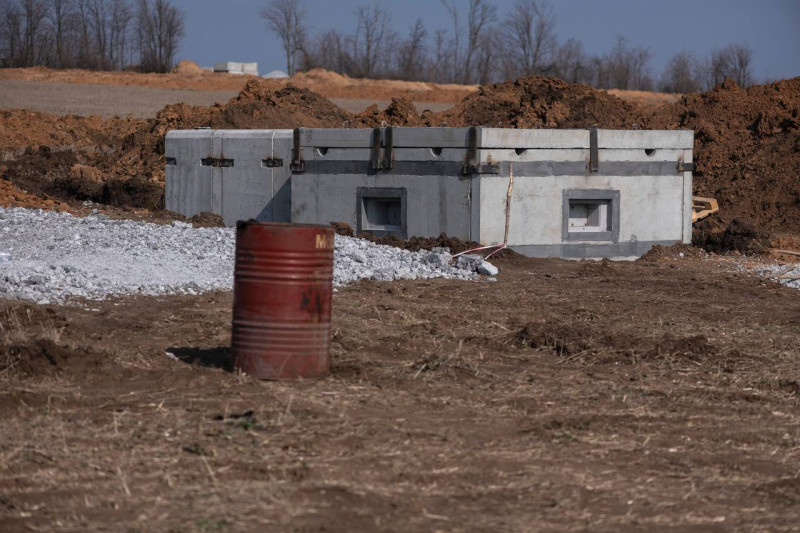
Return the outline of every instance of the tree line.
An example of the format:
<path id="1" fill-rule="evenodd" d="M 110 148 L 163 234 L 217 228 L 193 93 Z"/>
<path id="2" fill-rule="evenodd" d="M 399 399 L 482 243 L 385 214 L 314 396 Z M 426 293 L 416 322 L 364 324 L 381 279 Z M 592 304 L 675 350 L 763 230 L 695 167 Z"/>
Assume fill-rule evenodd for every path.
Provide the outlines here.
<path id="1" fill-rule="evenodd" d="M 81 68 L 99 70 L 119 70 L 130 68 L 151 72 L 168 72 L 173 66 L 179 44 L 184 35 L 184 14 L 167 0 L 0 0 L 0 67 L 46 66 L 56 68 Z"/>
<path id="2" fill-rule="evenodd" d="M 504 14 L 489 0 L 439 0 L 448 15 L 448 27 L 430 31 L 420 17 L 403 36 L 395 31 L 390 13 L 377 3 L 356 8 L 351 31 L 329 29 L 313 32 L 308 23 L 308 10 L 305 0 L 269 0 L 259 14 L 268 27 L 281 41 L 289 74 L 314 68 L 321 68 L 357 77 L 429 81 L 443 83 L 482 84 L 533 75 L 552 76 L 572 83 L 584 83 L 603 89 L 657 90 L 682 93 L 708 89 L 730 77 L 743 87 L 753 83 L 752 50 L 747 44 L 732 44 L 714 51 L 706 58 L 698 58 L 686 50 L 672 57 L 659 75 L 651 68 L 652 52 L 646 47 L 631 45 L 625 37 L 618 37 L 615 46 L 605 54 L 593 55 L 586 52 L 581 41 L 573 38 L 560 42 L 555 32 L 555 15 L 547 0 L 517 0 Z"/>

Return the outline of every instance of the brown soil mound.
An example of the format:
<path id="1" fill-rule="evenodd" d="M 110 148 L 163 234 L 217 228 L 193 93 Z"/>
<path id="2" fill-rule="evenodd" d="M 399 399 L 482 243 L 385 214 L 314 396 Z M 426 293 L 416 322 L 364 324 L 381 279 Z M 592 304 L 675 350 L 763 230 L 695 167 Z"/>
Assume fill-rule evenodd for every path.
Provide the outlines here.
<path id="1" fill-rule="evenodd" d="M 640 261 L 651 262 L 665 262 L 677 260 L 685 258 L 700 258 L 706 255 L 702 249 L 688 244 L 676 244 L 671 246 L 654 245 L 649 251 L 639 258 Z"/>
<path id="2" fill-rule="evenodd" d="M 452 109 L 439 115 L 439 120 L 446 122 L 448 126 L 482 126 L 525 128 L 584 128 L 594 124 L 602 128 L 631 128 L 636 119 L 637 110 L 629 104 L 603 91 L 597 90 L 583 84 L 571 84 L 557 79 L 535 76 L 480 88 L 477 93 L 470 95 Z"/>
<path id="3" fill-rule="evenodd" d="M 0 374 L 13 375 L 28 377 L 49 377 L 66 374 L 78 378 L 86 377 L 99 367 L 109 362 L 109 355 L 86 348 L 76 348 L 47 339 L 38 338 L 4 347 L 5 356 L 0 364 Z"/>
<path id="4" fill-rule="evenodd" d="M 174 73 L 183 74 L 202 74 L 206 72 L 203 68 L 199 67 L 196 63 L 190 60 L 181 60 L 176 66 L 173 70 Z"/>
<path id="5" fill-rule="evenodd" d="M 69 206 L 65 203 L 54 200 L 46 195 L 35 195 L 16 187 L 11 183 L 4 180 L 0 180 L 0 207 L 11 207 L 40 208 L 54 210 L 66 210 Z"/>
<path id="6" fill-rule="evenodd" d="M 351 121 L 352 116 L 326 99 L 308 90 L 290 86 L 273 92 L 263 81 L 250 80 L 243 91 L 227 104 L 208 107 L 180 104 L 168 106 L 153 120 L 117 119 L 105 121 L 96 117 L 66 117 L 62 119 L 47 114 L 24 111 L 5 112 L 11 120 L 1 122 L 0 135 L 7 129 L 11 134 L 4 139 L 10 161 L 0 167 L 0 172 L 17 187 L 38 195 L 73 202 L 86 200 L 116 206 L 156 209 L 163 207 L 164 181 L 164 137 L 170 129 L 205 127 L 235 129 L 313 127 L 339 127 Z M 24 132 L 14 137 L 15 127 Z M 62 133 L 55 135 L 48 133 L 54 130 Z"/>
<path id="7" fill-rule="evenodd" d="M 695 159 L 694 190 L 697 195 L 715 197 L 720 203 L 719 220 L 727 226 L 735 217 L 763 231 L 799 233 L 800 229 L 800 114 L 800 77 L 771 84 L 743 89 L 730 80 L 706 93 L 687 95 L 679 103 L 661 108 L 645 124 L 651 129 L 693 129 L 695 133 Z"/>
<path id="8" fill-rule="evenodd" d="M 62 117 L 24 110 L 1 110 L 0 115 L 0 161 L 13 158 L 27 147 L 45 145 L 67 150 L 112 151 L 118 148 L 118 140 L 127 133 L 139 127 L 144 121 L 132 118 L 117 118 L 105 120 L 98 116 L 82 117 L 69 115 Z"/>
<path id="9" fill-rule="evenodd" d="M 413 103 L 409 100 L 405 98 L 393 98 L 391 104 L 384 110 L 380 110 L 378 106 L 374 104 L 369 107 L 361 113 L 354 117 L 351 126 L 356 127 L 402 126 L 414 126 L 429 125 L 421 122 L 419 113 Z"/>
<path id="10" fill-rule="evenodd" d="M 550 78 L 532 77 L 484 87 L 447 112 L 419 114 L 408 99 L 396 97 L 385 111 L 374 106 L 355 116 L 308 89 L 290 86 L 276 90 L 273 82 L 250 78 L 239 95 L 224 105 L 205 107 L 180 104 L 165 107 L 154 120 L 59 117 L 26 111 L 3 111 L 0 126 L 1 174 L 17 188 L 48 200 L 91 201 L 117 206 L 157 209 L 163 207 L 164 136 L 170 129 L 203 127 L 232 128 L 356 127 L 438 125 L 460 126 L 481 125 L 527 128 L 582 128 L 595 124 L 604 128 L 631 128 L 636 121 L 651 129 L 695 129 L 695 194 L 718 198 L 722 212 L 696 227 L 694 243 L 721 252 L 727 245 L 748 253 L 763 248 L 770 232 L 800 234 L 800 78 L 742 90 L 730 81 L 706 93 L 685 96 L 680 102 L 661 107 L 649 118 L 641 118 L 641 110 L 603 91 Z M 336 78 L 336 83 L 345 84 L 349 80 Z"/>

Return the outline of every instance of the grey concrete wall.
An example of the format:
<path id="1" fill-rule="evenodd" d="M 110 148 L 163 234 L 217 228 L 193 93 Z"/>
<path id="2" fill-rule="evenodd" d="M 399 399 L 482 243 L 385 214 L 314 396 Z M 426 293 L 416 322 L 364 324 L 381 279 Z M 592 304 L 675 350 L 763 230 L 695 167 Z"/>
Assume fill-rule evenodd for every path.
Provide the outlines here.
<path id="1" fill-rule="evenodd" d="M 502 243 L 505 229 L 506 199 L 512 167 L 514 171 L 508 244 L 528 255 L 572 257 L 635 257 L 648 250 L 651 245 L 691 241 L 691 212 L 692 172 L 682 170 L 678 163 L 692 163 L 693 132 L 597 130 L 597 172 L 590 171 L 590 130 L 519 130 L 479 127 L 475 132 L 475 158 L 480 168 L 464 176 L 464 164 L 472 161 L 470 147 L 472 136 L 469 128 L 392 128 L 391 135 L 387 129 L 299 129 L 298 136 L 303 169 L 290 174 L 289 167 L 293 154 L 293 132 L 288 130 L 195 131 L 169 132 L 167 139 L 167 208 L 189 215 L 202 211 L 220 213 L 229 225 L 242 218 L 305 223 L 347 222 L 357 229 L 360 209 L 359 191 L 381 189 L 402 196 L 405 208 L 404 237 L 448 235 L 489 244 Z M 613 229 L 595 234 L 564 230 L 570 191 L 592 191 L 613 198 Z M 234 162 L 216 167 L 203 167 L 199 161 L 206 156 Z M 282 168 L 265 168 L 262 161 L 270 156 L 284 160 Z"/>
<path id="2" fill-rule="evenodd" d="M 188 216 L 203 212 L 212 212 L 212 181 L 213 167 L 200 166 L 201 159 L 213 157 L 212 138 L 209 130 L 190 130 L 188 131 L 171 131 L 167 133 L 165 144 L 165 154 L 167 162 L 165 169 L 165 205 L 166 209 Z"/>
<path id="3" fill-rule="evenodd" d="M 291 221 L 297 223 L 312 223 L 347 222 L 356 230 L 358 226 L 358 188 L 387 189 L 406 189 L 406 220 L 407 234 L 400 237 L 407 238 L 412 236 L 435 237 L 443 232 L 464 239 L 470 239 L 471 213 L 470 195 L 471 179 L 454 176 L 431 176 L 346 174 L 330 175 L 297 173 L 292 176 L 292 212 Z"/>
<path id="4" fill-rule="evenodd" d="M 609 257 L 624 258 L 641 255 L 654 243 L 691 242 L 691 172 L 678 172 L 678 161 L 691 163 L 693 136 L 692 131 L 632 131 L 598 130 L 598 172 L 588 172 L 589 132 L 585 130 L 525 130 L 514 136 L 515 130 L 482 129 L 481 161 L 501 161 L 501 174 L 480 177 L 479 194 L 473 196 L 480 204 L 477 240 L 485 245 L 502 243 L 505 231 L 506 197 L 510 181 L 509 168 L 515 168 L 511 202 L 508 244 L 526 255 L 573 257 Z M 563 199 L 565 190 L 603 190 L 618 196 L 619 227 L 614 228 L 616 239 L 603 242 L 593 240 L 593 234 L 571 234 L 569 239 L 564 239 L 565 207 Z"/>
<path id="5" fill-rule="evenodd" d="M 293 134 L 292 130 L 173 130 L 167 134 L 165 149 L 167 157 L 165 203 L 167 209 L 189 216 L 205 211 L 221 215 L 228 226 L 238 221 L 253 218 L 263 221 L 289 222 L 291 218 L 290 169 Z M 203 165 L 203 159 L 226 160 L 225 166 Z M 282 166 L 271 168 L 266 166 L 266 159 L 282 159 Z"/>

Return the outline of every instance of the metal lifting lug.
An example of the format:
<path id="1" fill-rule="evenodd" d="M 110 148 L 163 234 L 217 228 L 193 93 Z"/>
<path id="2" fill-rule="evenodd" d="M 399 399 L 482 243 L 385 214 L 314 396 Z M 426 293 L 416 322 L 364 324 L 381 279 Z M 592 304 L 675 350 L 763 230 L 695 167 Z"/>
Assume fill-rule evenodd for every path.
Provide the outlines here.
<path id="1" fill-rule="evenodd" d="M 590 173 L 594 173 L 598 172 L 599 168 L 598 138 L 598 134 L 596 125 L 592 125 L 589 130 L 590 136 L 590 148 L 589 171 Z"/>
<path id="2" fill-rule="evenodd" d="M 293 132 L 293 146 L 292 161 L 290 165 L 290 171 L 299 173 L 304 172 L 304 163 L 301 156 L 300 139 L 301 135 L 300 128 L 295 128 Z"/>
<path id="3" fill-rule="evenodd" d="M 495 175 L 500 174 L 500 164 L 498 163 L 475 164 L 465 163 L 462 172 L 465 176 L 473 174 L 493 174 Z"/>
<path id="4" fill-rule="evenodd" d="M 262 166 L 268 168 L 275 168 L 283 166 L 283 159 L 277 158 L 269 158 L 265 159 L 262 159 Z"/>

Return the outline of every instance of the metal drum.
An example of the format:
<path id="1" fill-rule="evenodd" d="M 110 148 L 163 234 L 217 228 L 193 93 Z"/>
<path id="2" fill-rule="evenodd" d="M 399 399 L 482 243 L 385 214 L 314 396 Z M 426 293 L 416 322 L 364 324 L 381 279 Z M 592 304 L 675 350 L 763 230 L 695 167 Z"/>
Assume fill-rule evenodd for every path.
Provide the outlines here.
<path id="1" fill-rule="evenodd" d="M 251 220 L 237 224 L 232 337 L 232 351 L 236 368 L 251 376 L 267 379 L 326 376 L 330 369 L 330 328 L 332 297 L 334 230 L 329 226 L 264 223 Z"/>

